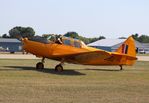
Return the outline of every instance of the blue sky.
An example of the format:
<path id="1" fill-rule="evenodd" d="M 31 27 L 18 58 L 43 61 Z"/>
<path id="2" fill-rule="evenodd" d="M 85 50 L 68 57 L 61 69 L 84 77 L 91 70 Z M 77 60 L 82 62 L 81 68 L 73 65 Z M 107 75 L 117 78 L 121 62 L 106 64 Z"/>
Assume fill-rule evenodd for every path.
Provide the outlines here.
<path id="1" fill-rule="evenodd" d="M 149 35 L 149 0 L 0 0 L 0 35 L 6 33 L 8 34 L 8 31 L 12 28 L 16 26 L 33 27 L 36 32 L 37 35 L 45 34 L 50 33 L 54 33 L 63 34 L 69 31 L 75 31 L 81 35 L 87 37 L 97 37 L 101 35 L 102 35 L 108 38 L 117 38 L 123 36 L 127 37 L 133 33 L 145 34 Z"/>

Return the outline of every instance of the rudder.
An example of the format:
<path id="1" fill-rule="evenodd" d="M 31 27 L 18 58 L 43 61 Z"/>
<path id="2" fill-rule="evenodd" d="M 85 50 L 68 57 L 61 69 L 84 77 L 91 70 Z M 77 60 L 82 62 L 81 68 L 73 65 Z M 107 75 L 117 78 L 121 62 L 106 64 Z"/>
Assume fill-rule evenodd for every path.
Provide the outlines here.
<path id="1" fill-rule="evenodd" d="M 120 54 L 124 54 L 134 57 L 136 57 L 136 51 L 135 42 L 132 36 L 129 36 L 131 37 L 127 37 L 129 38 L 125 41 L 124 42 L 115 52 L 122 53 Z"/>

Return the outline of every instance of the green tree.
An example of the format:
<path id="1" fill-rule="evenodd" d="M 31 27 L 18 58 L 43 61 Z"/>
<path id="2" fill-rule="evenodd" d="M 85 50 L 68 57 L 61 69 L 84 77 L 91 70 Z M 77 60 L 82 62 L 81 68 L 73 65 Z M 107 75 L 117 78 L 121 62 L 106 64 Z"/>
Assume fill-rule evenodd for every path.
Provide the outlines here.
<path id="1" fill-rule="evenodd" d="M 107 39 L 103 36 L 99 36 L 98 40 L 105 39 Z"/>
<path id="2" fill-rule="evenodd" d="M 136 33 L 135 35 L 132 35 L 133 38 L 138 41 L 142 43 L 149 43 L 149 36 L 147 35 L 142 35 L 138 36 L 140 35 Z"/>
<path id="3" fill-rule="evenodd" d="M 68 33 L 64 34 L 64 36 L 74 38 L 79 38 L 79 37 L 78 33 L 74 32 L 66 32 Z"/>
<path id="4" fill-rule="evenodd" d="M 149 36 L 145 35 L 141 35 L 138 40 L 140 42 L 145 43 L 149 43 Z"/>
<path id="5" fill-rule="evenodd" d="M 34 29 L 30 27 L 25 27 L 17 26 L 15 27 L 10 30 L 9 31 L 10 38 L 18 38 L 23 37 L 24 38 L 25 37 L 30 38 L 34 36 L 35 34 L 35 33 Z"/>
<path id="6" fill-rule="evenodd" d="M 7 34 L 3 34 L 2 37 L 3 38 L 10 38 Z"/>
<path id="7" fill-rule="evenodd" d="M 138 41 L 139 37 L 139 34 L 135 33 L 137 34 L 133 34 L 132 37 L 136 40 Z"/>
<path id="8" fill-rule="evenodd" d="M 74 38 L 81 40 L 86 44 L 88 44 L 92 42 L 94 42 L 98 40 L 105 39 L 105 37 L 103 36 L 101 36 L 93 38 L 87 38 L 79 35 L 78 33 L 74 32 L 66 32 L 68 33 L 64 34 L 64 36 Z"/>

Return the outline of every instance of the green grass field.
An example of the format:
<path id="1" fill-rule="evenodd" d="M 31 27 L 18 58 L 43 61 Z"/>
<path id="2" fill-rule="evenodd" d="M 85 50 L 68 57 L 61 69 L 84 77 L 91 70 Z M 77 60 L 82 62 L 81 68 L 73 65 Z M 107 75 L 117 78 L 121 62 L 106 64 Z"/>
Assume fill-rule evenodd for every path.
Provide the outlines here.
<path id="1" fill-rule="evenodd" d="M 137 56 L 149 56 L 149 54 L 137 54 Z"/>
<path id="2" fill-rule="evenodd" d="M 137 62 L 135 66 L 129 67 L 123 67 L 126 68 L 122 71 L 119 71 L 119 67 L 115 66 L 87 66 L 67 64 L 64 66 L 65 70 L 64 72 L 58 73 L 53 70 L 54 66 L 59 62 L 48 60 L 46 61 L 45 70 L 41 71 L 35 70 L 35 64 L 40 60 L 2 60 L 1 58 L 0 63 L 0 103 L 149 103 L 149 62 Z"/>

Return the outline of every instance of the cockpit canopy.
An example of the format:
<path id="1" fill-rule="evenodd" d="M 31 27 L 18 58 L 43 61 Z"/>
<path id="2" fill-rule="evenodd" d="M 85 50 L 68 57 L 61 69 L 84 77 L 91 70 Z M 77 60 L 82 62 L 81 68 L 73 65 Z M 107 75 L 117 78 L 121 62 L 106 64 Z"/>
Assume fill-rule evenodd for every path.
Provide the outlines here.
<path id="1" fill-rule="evenodd" d="M 47 39 L 56 43 L 57 43 L 62 42 L 59 44 L 62 44 L 72 46 L 79 48 L 85 47 L 87 46 L 83 43 L 85 42 L 80 41 L 80 40 L 67 37 L 59 35 L 58 36 L 54 35 L 49 35 L 51 36 L 47 37 Z M 58 42 L 57 41 L 57 40 L 61 40 Z"/>
<path id="2" fill-rule="evenodd" d="M 80 40 L 67 37 L 59 35 L 51 35 L 46 38 L 38 36 L 36 36 L 33 38 L 28 39 L 30 40 L 43 43 L 48 44 L 52 42 L 55 43 L 67 45 L 72 46 L 79 48 L 82 48 L 83 46 L 83 48 L 87 46 L 83 43 L 85 42 L 80 41 Z"/>
<path id="3" fill-rule="evenodd" d="M 85 47 L 87 46 L 83 43 L 85 42 L 80 41 L 80 40 L 66 37 L 63 37 L 62 40 L 63 44 L 73 46 L 79 48 Z"/>

